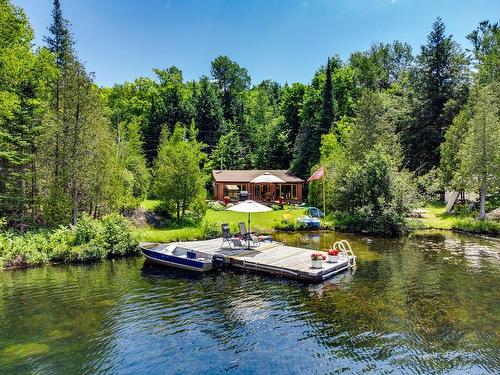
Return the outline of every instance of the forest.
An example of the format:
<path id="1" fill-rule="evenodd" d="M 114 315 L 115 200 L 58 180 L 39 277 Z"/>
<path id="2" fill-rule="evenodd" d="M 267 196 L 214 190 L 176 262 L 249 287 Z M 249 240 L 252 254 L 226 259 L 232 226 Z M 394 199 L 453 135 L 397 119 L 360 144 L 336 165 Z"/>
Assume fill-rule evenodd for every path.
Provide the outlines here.
<path id="1" fill-rule="evenodd" d="M 500 32 L 497 22 L 483 21 L 473 30 L 464 30 L 469 44 L 461 47 L 447 32 L 444 21 L 438 17 L 430 26 L 426 42 L 417 51 L 403 41 L 373 44 L 367 51 L 354 51 L 346 60 L 325 51 L 325 60 L 307 83 L 253 82 L 247 70 L 227 56 L 219 56 L 207 63 L 207 72 L 197 80 L 185 81 L 180 67 L 154 68 L 154 78 L 138 77 L 132 82 L 117 83 L 112 87 L 99 87 L 77 54 L 77 45 L 68 20 L 64 18 L 59 0 L 53 2 L 52 20 L 42 46 L 34 46 L 34 32 L 23 10 L 7 0 L 0 0 L 0 225 L 17 231 L 76 225 L 83 216 L 85 221 L 134 210 L 146 198 L 161 199 L 168 213 L 179 222 L 203 216 L 206 210 L 206 199 L 211 196 L 210 171 L 214 169 L 287 169 L 305 179 L 322 165 L 325 169 L 326 207 L 339 229 L 393 236 L 408 231 L 407 215 L 422 202 L 438 198 L 446 189 L 478 193 L 480 197 L 476 215 L 481 219 L 500 202 Z M 311 183 L 308 189 L 308 203 L 320 205 L 323 184 Z"/>

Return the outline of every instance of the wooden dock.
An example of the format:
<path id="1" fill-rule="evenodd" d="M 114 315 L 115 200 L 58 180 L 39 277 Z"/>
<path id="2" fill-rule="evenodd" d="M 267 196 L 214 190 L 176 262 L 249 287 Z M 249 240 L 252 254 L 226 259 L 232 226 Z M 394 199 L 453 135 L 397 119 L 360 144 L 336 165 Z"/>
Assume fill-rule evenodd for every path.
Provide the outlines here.
<path id="1" fill-rule="evenodd" d="M 200 241 L 177 242 L 172 244 L 188 249 L 205 253 L 211 255 L 222 255 L 227 263 L 234 267 L 286 277 L 316 282 L 322 281 L 339 273 L 355 266 L 355 256 L 341 256 L 339 262 L 331 263 L 324 261 L 322 268 L 311 268 L 311 254 L 318 252 L 302 248 L 287 246 L 277 242 L 262 243 L 260 246 L 253 247 L 249 249 L 237 249 L 226 247 L 221 248 L 222 238 Z"/>

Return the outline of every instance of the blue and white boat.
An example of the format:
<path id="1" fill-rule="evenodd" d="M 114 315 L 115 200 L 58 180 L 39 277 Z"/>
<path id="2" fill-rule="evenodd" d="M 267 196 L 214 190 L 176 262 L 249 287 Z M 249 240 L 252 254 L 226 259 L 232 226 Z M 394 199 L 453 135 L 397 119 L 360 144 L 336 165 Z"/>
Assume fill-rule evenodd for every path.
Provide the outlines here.
<path id="1" fill-rule="evenodd" d="M 310 229 L 319 229 L 320 227 L 320 220 L 317 218 L 309 216 L 298 217 L 297 221 L 305 227 L 305 228 Z"/>
<path id="2" fill-rule="evenodd" d="M 213 267 L 213 257 L 212 255 L 197 251 L 184 248 L 176 244 L 168 244 L 149 243 L 139 245 L 144 256 L 149 260 L 156 263 L 169 266 L 187 270 L 201 272 L 211 271 Z"/>

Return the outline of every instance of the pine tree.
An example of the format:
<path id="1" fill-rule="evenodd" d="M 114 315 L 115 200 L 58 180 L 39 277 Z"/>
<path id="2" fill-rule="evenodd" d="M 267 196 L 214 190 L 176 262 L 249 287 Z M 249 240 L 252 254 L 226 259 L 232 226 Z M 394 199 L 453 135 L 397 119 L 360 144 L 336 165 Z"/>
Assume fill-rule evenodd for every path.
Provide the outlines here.
<path id="1" fill-rule="evenodd" d="M 299 132 L 301 123 L 300 112 L 302 108 L 305 90 L 305 85 L 299 83 L 295 83 L 290 86 L 285 86 L 283 91 L 281 103 L 281 113 L 284 118 L 284 127 L 288 132 L 289 137 L 288 141 L 291 145 L 295 145 L 296 138 Z"/>
<path id="2" fill-rule="evenodd" d="M 225 120 L 241 125 L 243 118 L 243 109 L 242 94 L 250 85 L 251 80 L 246 69 L 240 66 L 235 62 L 231 60 L 226 56 L 218 56 L 211 64 L 211 74 L 220 90 L 223 112 Z"/>
<path id="3" fill-rule="evenodd" d="M 217 88 L 209 81 L 208 77 L 204 76 L 200 79 L 199 86 L 199 93 L 196 98 L 196 116 L 195 121 L 199 131 L 198 136 L 199 140 L 209 146 L 209 150 L 213 149 L 217 144 L 221 131 L 221 127 L 223 120 L 223 115 L 220 100 L 217 92 Z"/>
<path id="4" fill-rule="evenodd" d="M 333 93 L 332 74 L 330 58 L 328 58 L 326 67 L 325 76 L 325 83 L 323 89 L 323 94 L 322 111 L 319 126 L 319 130 L 321 134 L 327 134 L 331 129 L 333 121 Z"/>
<path id="5" fill-rule="evenodd" d="M 236 170 L 245 168 L 244 148 L 241 142 L 239 133 L 234 125 L 228 122 L 224 123 L 224 132 L 219 139 L 217 145 L 212 152 L 210 157 L 212 164 L 215 169 L 234 169 Z"/>
<path id="6" fill-rule="evenodd" d="M 39 188 L 38 183 L 40 161 L 38 157 L 41 137 L 45 130 L 45 119 L 48 109 L 46 104 L 49 98 L 48 82 L 57 75 L 50 53 L 43 48 L 34 53 L 31 48 L 33 32 L 22 10 L 3 0 L 0 3 L 0 165 L 0 216 L 7 216 L 10 225 L 20 221 L 26 223 L 29 214 L 33 223 L 38 217 Z"/>
<path id="7" fill-rule="evenodd" d="M 49 50 L 55 55 L 57 65 L 60 69 L 64 67 L 73 56 L 74 54 L 74 42 L 69 29 L 69 22 L 63 16 L 61 8 L 60 0 L 53 0 L 52 23 L 48 30 L 50 34 L 44 38 Z"/>
<path id="8" fill-rule="evenodd" d="M 445 26 L 442 20 L 438 17 L 429 36 L 427 45 L 422 46 L 417 65 L 413 75 L 413 84 L 415 88 L 416 98 L 414 105 L 412 122 L 405 135 L 405 140 L 409 165 L 412 170 L 427 171 L 439 165 L 440 158 L 439 147 L 444 139 L 444 133 L 464 104 L 467 97 L 468 87 L 468 62 L 464 54 L 450 36 L 445 36 Z"/>

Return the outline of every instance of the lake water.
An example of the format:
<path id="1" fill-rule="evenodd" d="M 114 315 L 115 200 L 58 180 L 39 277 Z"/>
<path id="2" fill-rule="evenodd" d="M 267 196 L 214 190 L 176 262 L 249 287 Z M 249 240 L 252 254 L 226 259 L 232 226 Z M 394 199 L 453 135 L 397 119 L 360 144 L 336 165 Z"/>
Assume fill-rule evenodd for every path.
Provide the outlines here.
<path id="1" fill-rule="evenodd" d="M 500 366 L 500 242 L 446 232 L 430 232 L 399 240 L 378 239 L 334 234 L 283 234 L 276 237 L 283 242 L 316 249 L 326 247 L 336 239 L 347 238 L 358 256 L 358 268 L 320 285 L 310 285 L 300 282 L 242 272 L 230 271 L 198 277 L 185 273 L 145 264 L 142 257 L 102 263 L 90 266 L 62 266 L 0 272 L 0 373 L 68 374 L 73 373 L 147 373 L 178 374 L 217 373 L 308 374 L 368 372 L 377 373 L 499 373 Z"/>

